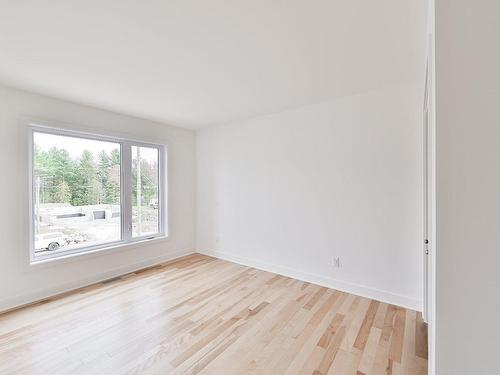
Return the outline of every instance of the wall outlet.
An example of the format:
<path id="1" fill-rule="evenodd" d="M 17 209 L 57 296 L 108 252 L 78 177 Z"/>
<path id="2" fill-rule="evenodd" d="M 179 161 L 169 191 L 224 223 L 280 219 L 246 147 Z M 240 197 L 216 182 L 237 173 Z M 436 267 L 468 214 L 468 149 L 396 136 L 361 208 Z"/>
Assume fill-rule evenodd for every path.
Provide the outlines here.
<path id="1" fill-rule="evenodd" d="M 334 268 L 340 268 L 340 257 L 333 257 L 332 259 L 332 263 L 331 263 Z"/>

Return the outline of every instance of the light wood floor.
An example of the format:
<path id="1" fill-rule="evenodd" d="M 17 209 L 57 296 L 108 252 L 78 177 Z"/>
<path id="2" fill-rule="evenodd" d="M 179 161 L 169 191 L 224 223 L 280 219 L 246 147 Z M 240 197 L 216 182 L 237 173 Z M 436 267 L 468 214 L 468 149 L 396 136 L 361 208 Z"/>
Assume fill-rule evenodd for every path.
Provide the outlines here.
<path id="1" fill-rule="evenodd" d="M 355 374 L 426 374 L 426 328 L 420 313 L 289 278 L 196 254 L 107 282 L 98 284 L 24 308 L 0 316 L 0 374 L 184 374 L 215 374 L 220 375 L 243 374 Z"/>

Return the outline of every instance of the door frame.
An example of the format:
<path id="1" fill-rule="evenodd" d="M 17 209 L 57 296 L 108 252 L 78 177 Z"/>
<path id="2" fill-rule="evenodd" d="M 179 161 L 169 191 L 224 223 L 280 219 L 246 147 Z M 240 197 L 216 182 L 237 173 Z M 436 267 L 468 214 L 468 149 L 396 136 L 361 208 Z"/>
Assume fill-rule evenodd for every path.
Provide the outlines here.
<path id="1" fill-rule="evenodd" d="M 422 248 L 423 258 L 423 300 L 422 313 L 424 321 L 428 324 L 428 355 L 429 375 L 434 374 L 435 358 L 434 352 L 435 346 L 435 323 L 436 295 L 435 291 L 436 279 L 436 169 L 436 130 L 435 107 L 435 83 L 434 79 L 435 75 L 434 56 L 434 35 L 429 32 L 428 37 L 427 46 L 425 84 L 422 125 L 423 129 L 423 240 Z M 424 243 L 426 239 L 429 243 Z"/>

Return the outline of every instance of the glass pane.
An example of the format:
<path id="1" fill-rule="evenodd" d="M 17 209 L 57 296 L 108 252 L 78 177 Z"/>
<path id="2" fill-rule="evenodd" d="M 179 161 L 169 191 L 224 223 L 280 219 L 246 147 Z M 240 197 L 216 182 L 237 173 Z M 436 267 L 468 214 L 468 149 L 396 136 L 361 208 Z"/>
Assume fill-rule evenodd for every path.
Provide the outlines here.
<path id="1" fill-rule="evenodd" d="M 159 231 L 159 224 L 158 165 L 159 153 L 157 148 L 142 147 L 132 146 L 132 222 L 132 237 L 138 237 L 158 233 Z"/>
<path id="2" fill-rule="evenodd" d="M 34 171 L 33 176 L 34 200 L 35 256 L 64 251 L 121 240 L 120 185 L 120 167 L 121 159 L 119 143 L 100 141 L 74 137 L 34 132 Z"/>

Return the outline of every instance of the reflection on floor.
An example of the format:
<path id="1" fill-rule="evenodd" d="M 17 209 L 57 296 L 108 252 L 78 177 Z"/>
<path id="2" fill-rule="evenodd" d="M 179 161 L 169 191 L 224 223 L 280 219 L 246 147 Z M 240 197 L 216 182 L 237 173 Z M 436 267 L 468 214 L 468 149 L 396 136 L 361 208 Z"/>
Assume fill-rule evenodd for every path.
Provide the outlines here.
<path id="1" fill-rule="evenodd" d="M 427 358 L 426 328 L 420 313 L 263 271 L 200 255 L 196 254 L 102 283 L 97 284 L 27 307 L 0 315 L 0 374 L 192 374 L 337 374 L 426 374 Z"/>

